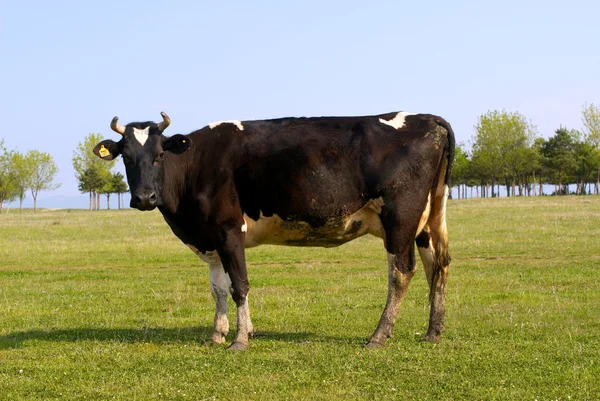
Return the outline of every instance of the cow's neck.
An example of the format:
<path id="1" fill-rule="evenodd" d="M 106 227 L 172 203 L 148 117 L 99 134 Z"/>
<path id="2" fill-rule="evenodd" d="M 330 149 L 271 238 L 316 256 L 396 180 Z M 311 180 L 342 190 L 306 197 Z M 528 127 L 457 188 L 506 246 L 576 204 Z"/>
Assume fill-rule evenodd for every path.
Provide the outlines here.
<path id="1" fill-rule="evenodd" d="M 164 168 L 164 176 L 161 196 L 163 200 L 163 205 L 160 210 L 171 214 L 176 214 L 181 202 L 184 201 L 186 196 L 191 196 L 190 186 L 194 179 L 192 170 L 195 150 L 191 149 L 180 155 L 168 153 L 165 155 Z"/>

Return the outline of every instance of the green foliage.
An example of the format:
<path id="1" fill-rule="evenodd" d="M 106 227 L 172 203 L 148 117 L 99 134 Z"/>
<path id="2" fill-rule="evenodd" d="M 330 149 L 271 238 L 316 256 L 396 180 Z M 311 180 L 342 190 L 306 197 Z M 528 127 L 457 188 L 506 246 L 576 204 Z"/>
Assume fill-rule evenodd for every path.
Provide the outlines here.
<path id="1" fill-rule="evenodd" d="M 368 236 L 334 249 L 263 246 L 247 250 L 252 318 L 258 332 L 245 353 L 231 353 L 223 347 L 206 346 L 213 325 L 214 303 L 210 292 L 208 268 L 173 235 L 159 212 L 103 211 L 93 214 L 80 211 L 4 215 L 0 222 L 0 399 L 13 400 L 212 400 L 597 400 L 600 393 L 599 330 L 600 282 L 600 197 L 556 197 L 450 201 L 447 210 L 452 260 L 448 285 L 446 334 L 438 346 L 421 341 L 428 319 L 428 291 L 420 260 L 396 324 L 394 335 L 382 349 L 368 350 L 362 347 L 376 326 L 387 296 L 387 264 L 382 241 Z M 231 334 L 235 329 L 235 311 L 230 301 Z"/>
<path id="2" fill-rule="evenodd" d="M 563 194 L 568 192 L 568 184 L 576 184 L 576 194 L 590 193 L 586 188 L 589 183 L 596 182 L 596 193 L 598 193 L 600 177 L 600 109 L 592 104 L 583 108 L 583 132 L 568 129 L 561 127 L 548 139 L 537 137 L 536 129 L 522 114 L 503 111 L 491 111 L 479 117 L 473 142 L 471 155 L 467 154 L 460 146 L 457 148 L 455 182 L 460 185 L 481 185 L 485 193 L 491 183 L 493 197 L 495 186 L 505 185 L 508 195 L 524 195 L 530 195 L 533 187 L 533 194 L 541 194 L 541 184 L 555 184 L 555 194 Z"/>
<path id="3" fill-rule="evenodd" d="M 79 182 L 78 184 L 78 188 L 81 192 L 85 193 L 90 192 L 94 192 L 101 188 L 105 185 L 105 181 L 104 177 L 100 175 L 100 171 L 94 168 L 89 168 L 84 170 L 82 175 L 78 177 Z"/>
<path id="4" fill-rule="evenodd" d="M 452 174 L 452 179 L 454 183 L 459 184 L 465 184 L 467 180 L 469 168 L 469 164 L 468 155 L 464 149 L 464 144 L 457 144 L 455 150 L 455 159 Z"/>
<path id="5" fill-rule="evenodd" d="M 596 106 L 592 103 L 588 105 L 584 105 L 582 112 L 582 117 L 586 142 L 592 145 L 597 148 L 600 148 L 600 107 Z"/>
<path id="6" fill-rule="evenodd" d="M 9 202 L 16 198 L 18 194 L 17 188 L 15 184 L 15 177 L 13 165 L 13 152 L 8 151 L 4 146 L 4 141 L 2 138 L 0 141 L 0 212 L 2 209 L 4 202 Z"/>
<path id="7" fill-rule="evenodd" d="M 33 173 L 32 168 L 31 162 L 31 158 L 18 152 L 14 152 L 12 158 L 12 162 L 14 174 L 14 181 L 20 204 L 20 210 L 22 210 L 22 205 L 23 201 L 26 197 L 26 193 L 29 188 L 30 183 L 30 179 Z"/>
<path id="8" fill-rule="evenodd" d="M 535 137 L 535 127 L 528 122 L 524 116 L 517 112 L 512 113 L 494 110 L 480 116 L 475 128 L 476 134 L 473 145 L 473 154 L 472 158 L 474 171 L 481 182 L 491 182 L 493 196 L 494 186 L 499 180 L 503 179 L 509 193 L 510 185 L 515 185 L 517 178 L 526 173 L 532 171 L 534 164 L 527 159 L 529 149 Z"/>
<path id="9" fill-rule="evenodd" d="M 108 161 L 102 160 L 93 154 L 93 147 L 103 139 L 100 134 L 91 133 L 85 137 L 83 142 L 78 143 L 77 150 L 73 152 L 73 157 L 72 161 L 78 183 L 79 190 L 84 193 L 90 193 L 90 210 L 99 209 L 99 199 L 95 194 L 104 193 L 111 193 L 106 191 L 110 189 L 111 181 L 111 170 L 114 166 L 117 160 Z M 98 204 L 94 207 L 91 200 L 97 200 Z"/>
<path id="10" fill-rule="evenodd" d="M 110 185 L 111 187 L 112 193 L 116 193 L 119 194 L 124 193 L 128 191 L 128 187 L 124 180 L 125 177 L 120 173 L 118 172 L 111 175 Z"/>
<path id="11" fill-rule="evenodd" d="M 32 150 L 27 153 L 26 158 L 26 164 L 28 165 L 29 177 L 27 182 L 27 186 L 30 190 L 34 201 L 34 212 L 37 207 L 37 198 L 40 191 L 51 191 L 56 189 L 61 185 L 53 183 L 53 182 L 58 172 L 58 168 L 53 159 L 48 153 Z"/>
<path id="12" fill-rule="evenodd" d="M 543 150 L 549 173 L 550 182 L 558 185 L 561 192 L 563 184 L 568 184 L 573 182 L 574 178 L 574 173 L 576 165 L 575 152 L 575 146 L 577 139 L 577 132 L 572 130 L 570 131 L 562 127 L 556 131 L 554 136 L 550 137 L 545 143 Z"/>
<path id="13" fill-rule="evenodd" d="M 111 173 L 108 179 L 103 182 L 103 185 L 99 193 L 106 195 L 107 199 L 107 206 L 110 210 L 110 195 L 114 193 L 119 194 L 125 193 L 128 190 L 127 185 L 124 181 L 124 177 L 121 173 L 117 172 L 118 173 Z"/>

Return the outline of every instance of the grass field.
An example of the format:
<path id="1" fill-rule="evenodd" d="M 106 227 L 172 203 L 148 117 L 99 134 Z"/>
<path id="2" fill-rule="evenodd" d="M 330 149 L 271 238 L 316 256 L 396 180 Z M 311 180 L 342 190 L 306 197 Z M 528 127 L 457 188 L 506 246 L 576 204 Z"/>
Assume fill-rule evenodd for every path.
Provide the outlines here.
<path id="1" fill-rule="evenodd" d="M 215 307 L 208 287 L 208 268 L 172 235 L 158 212 L 118 211 L 56 211 L 0 215 L 0 400 L 58 399 L 177 400 L 365 399 L 376 400 L 600 400 L 600 197 L 580 197 L 451 201 L 448 212 L 452 259 L 447 304 L 447 333 L 438 346 L 421 341 L 428 322 L 427 288 L 420 263 L 396 325 L 394 336 L 383 349 L 369 350 L 362 347 L 376 326 L 386 298 L 386 257 L 380 240 L 365 237 L 336 249 L 267 247 L 249 249 L 250 303 L 254 324 L 259 333 L 246 352 L 228 352 L 225 347 L 208 347 Z M 230 320 L 235 330 L 235 309 L 230 301 Z"/>

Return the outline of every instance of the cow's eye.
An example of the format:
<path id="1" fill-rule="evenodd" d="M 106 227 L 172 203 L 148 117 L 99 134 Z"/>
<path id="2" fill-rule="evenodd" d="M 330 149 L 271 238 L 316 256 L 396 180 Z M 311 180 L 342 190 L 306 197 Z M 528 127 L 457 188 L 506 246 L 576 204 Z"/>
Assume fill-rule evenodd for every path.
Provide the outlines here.
<path id="1" fill-rule="evenodd" d="M 164 157 L 164 152 L 162 152 L 158 154 L 155 160 L 155 163 L 158 163 L 163 161 Z"/>
<path id="2" fill-rule="evenodd" d="M 124 164 L 129 164 L 131 163 L 131 159 L 128 157 L 123 155 L 122 157 L 123 159 Z"/>

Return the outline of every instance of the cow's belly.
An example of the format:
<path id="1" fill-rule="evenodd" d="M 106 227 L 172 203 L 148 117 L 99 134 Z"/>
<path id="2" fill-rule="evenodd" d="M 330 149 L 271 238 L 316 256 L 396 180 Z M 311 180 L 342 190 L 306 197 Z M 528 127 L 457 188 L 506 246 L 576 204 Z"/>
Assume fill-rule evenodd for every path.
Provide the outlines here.
<path id="1" fill-rule="evenodd" d="M 245 243 L 246 248 L 266 244 L 300 246 L 334 247 L 369 233 L 384 239 L 384 233 L 379 216 L 384 202 L 380 197 L 369 201 L 366 205 L 351 215 L 334 217 L 328 219 L 322 227 L 315 228 L 302 221 L 284 221 L 277 214 L 269 217 L 261 216 L 257 222 L 244 214 L 246 232 Z"/>

